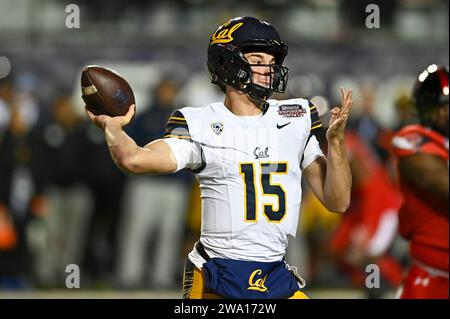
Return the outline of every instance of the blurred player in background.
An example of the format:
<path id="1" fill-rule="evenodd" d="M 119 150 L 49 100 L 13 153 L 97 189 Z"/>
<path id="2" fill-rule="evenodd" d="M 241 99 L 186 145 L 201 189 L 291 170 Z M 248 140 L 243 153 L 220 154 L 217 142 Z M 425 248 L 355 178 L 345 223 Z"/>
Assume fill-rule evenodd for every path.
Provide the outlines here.
<path id="1" fill-rule="evenodd" d="M 410 241 L 410 253 L 412 260 L 412 265 L 404 281 L 400 298 L 449 298 L 449 222 L 448 218 L 449 200 L 449 145 L 448 141 L 449 123 L 449 73 L 448 68 L 432 64 L 420 74 L 414 88 L 413 96 L 420 123 L 406 126 L 396 133 L 392 141 L 394 153 L 398 159 L 398 167 L 400 184 L 404 199 L 400 212 L 400 234 Z"/>
<path id="2" fill-rule="evenodd" d="M 128 183 L 128 189 L 126 193 L 126 207 L 129 207 L 120 224 L 120 229 L 122 241 L 119 248 L 119 255 L 118 274 L 121 286 L 129 289 L 147 287 L 163 289 L 167 289 L 176 287 L 177 270 L 183 266 L 180 252 L 183 229 L 186 213 L 186 206 L 192 181 L 190 172 L 180 172 L 175 174 L 160 176 L 132 176 Z M 175 102 L 178 92 L 178 85 L 168 78 L 163 78 L 156 86 L 153 91 L 153 104 L 140 113 L 127 129 L 129 136 L 140 146 L 145 146 L 148 142 L 163 136 L 165 131 L 165 124 L 175 108 Z M 149 253 L 148 248 L 154 242 L 154 250 Z"/>
<path id="3" fill-rule="evenodd" d="M 402 277 L 402 267 L 387 251 L 393 242 L 397 232 L 398 220 L 398 212 L 401 202 L 401 196 L 398 190 L 391 182 L 386 169 L 380 160 L 366 143 L 355 132 L 347 131 L 345 140 L 348 153 L 353 182 L 350 206 L 330 241 L 330 248 L 332 255 L 336 258 L 340 265 L 351 277 L 352 284 L 357 287 L 364 287 L 366 275 L 365 269 L 368 264 L 377 264 L 380 268 L 380 274 L 393 288 L 397 288 L 400 284 Z M 367 290 L 369 297 L 380 297 L 381 289 L 371 289 Z"/>
<path id="4" fill-rule="evenodd" d="M 12 106 L 14 102 L 14 92 L 11 79 L 0 79 L 0 144 L 2 152 L 0 154 L 0 179 L 2 182 L 0 185 L 0 260 L 2 260 L 2 251 L 13 249 L 16 245 L 17 241 L 17 233 L 13 221 L 12 215 L 8 207 L 7 202 L 8 186 L 4 181 L 10 179 L 10 173 L 11 161 L 4 149 L 5 148 L 4 144 L 5 138 L 8 138 Z M 4 267 L 0 267 L 0 276 L 3 272 Z"/>
<path id="5" fill-rule="evenodd" d="M 199 180 L 202 200 L 202 226 L 201 237 L 188 257 L 184 275 L 184 298 L 308 298 L 300 289 L 305 285 L 304 280 L 284 260 L 289 237 L 296 235 L 301 199 L 301 177 L 303 176 L 315 194 L 329 210 L 341 213 L 346 211 L 350 200 L 351 176 L 344 145 L 344 132 L 352 102 L 352 92 L 341 88 L 343 107 L 333 109 L 326 136 L 328 143 L 328 157 L 324 156 L 314 135 L 322 128 L 316 107 L 304 99 L 269 100 L 273 92 L 285 92 L 288 69 L 281 65 L 287 53 L 287 46 L 281 42 L 279 34 L 270 23 L 251 17 L 239 17 L 226 22 L 213 33 L 208 46 L 208 66 L 213 84 L 217 84 L 225 94 L 225 101 L 198 108 L 183 108 L 174 112 L 168 121 L 165 137 L 140 148 L 121 128 L 129 123 L 135 111 L 134 105 L 126 115 L 121 117 L 95 116 L 88 111 L 89 118 L 103 129 L 112 157 L 120 168 L 133 173 L 171 173 L 186 168 L 192 170 Z"/>
<path id="6" fill-rule="evenodd" d="M 18 91 L 13 84 L 13 79 L 9 78 L 0 80 L 0 107 L 4 107 L 3 122 L 0 126 L 0 269 L 0 288 L 21 289 L 30 286 L 30 276 L 32 272 L 33 257 L 30 252 L 30 243 L 27 239 L 27 229 L 36 219 L 40 219 L 46 213 L 46 201 L 43 195 L 44 183 L 43 169 L 45 162 L 42 149 L 36 139 L 35 129 L 36 119 L 32 115 L 32 109 L 37 106 L 24 103 L 19 97 Z"/>

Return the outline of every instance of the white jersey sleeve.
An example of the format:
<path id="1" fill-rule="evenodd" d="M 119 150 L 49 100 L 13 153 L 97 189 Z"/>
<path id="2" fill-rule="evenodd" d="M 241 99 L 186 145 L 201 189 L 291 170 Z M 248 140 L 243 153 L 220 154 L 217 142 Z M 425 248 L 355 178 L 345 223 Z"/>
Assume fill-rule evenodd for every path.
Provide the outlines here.
<path id="1" fill-rule="evenodd" d="M 163 141 L 167 143 L 174 153 L 177 163 L 177 167 L 176 171 L 186 168 L 195 172 L 196 170 L 201 169 L 204 164 L 202 157 L 203 152 L 200 144 L 192 140 L 188 124 L 183 114 L 180 110 L 177 110 L 169 117 Z"/>
<path id="2" fill-rule="evenodd" d="M 202 166 L 202 160 L 201 149 L 197 143 L 191 142 L 186 140 L 175 138 L 166 138 L 162 140 L 169 145 L 173 152 L 175 156 L 177 163 L 177 168 L 175 172 L 185 168 L 192 170 L 195 170 Z"/>

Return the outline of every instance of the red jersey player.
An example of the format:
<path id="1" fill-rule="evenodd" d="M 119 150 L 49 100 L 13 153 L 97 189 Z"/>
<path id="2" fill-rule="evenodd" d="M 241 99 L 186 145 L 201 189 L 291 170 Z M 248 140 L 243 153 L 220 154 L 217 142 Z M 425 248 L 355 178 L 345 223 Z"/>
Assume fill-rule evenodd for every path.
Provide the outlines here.
<path id="1" fill-rule="evenodd" d="M 403 269 L 400 264 L 386 252 L 397 234 L 398 218 L 398 213 L 401 203 L 401 196 L 398 190 L 391 182 L 386 169 L 374 153 L 355 132 L 348 131 L 345 136 L 345 141 L 353 179 L 353 183 L 350 206 L 330 241 L 330 248 L 332 255 L 336 258 L 340 265 L 350 276 L 354 286 L 363 286 L 365 281 L 365 265 L 375 262 L 380 268 L 380 275 L 393 287 L 398 287 L 401 282 Z M 368 296 L 377 299 L 379 291 L 373 291 L 367 290 Z"/>
<path id="2" fill-rule="evenodd" d="M 448 141 L 449 121 L 449 69 L 432 64 L 420 74 L 414 88 L 413 94 L 414 102 L 422 124 L 408 125 L 395 134 L 392 141 L 393 151 L 398 160 L 398 165 L 400 186 L 404 197 L 404 202 L 399 213 L 399 226 L 400 234 L 410 242 L 411 267 L 403 283 L 401 298 L 449 298 L 449 292 L 449 181 L 449 145 Z"/>

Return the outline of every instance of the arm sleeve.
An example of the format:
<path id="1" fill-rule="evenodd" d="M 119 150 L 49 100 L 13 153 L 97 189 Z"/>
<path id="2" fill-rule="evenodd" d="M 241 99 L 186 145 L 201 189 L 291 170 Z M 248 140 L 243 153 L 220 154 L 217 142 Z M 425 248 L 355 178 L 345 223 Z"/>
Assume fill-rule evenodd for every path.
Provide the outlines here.
<path id="1" fill-rule="evenodd" d="M 203 152 L 200 144 L 192 140 L 187 121 L 181 111 L 177 110 L 169 117 L 163 140 L 167 143 L 176 157 L 177 165 L 177 171 L 186 168 L 196 172 L 204 167 L 205 163 L 203 157 Z"/>

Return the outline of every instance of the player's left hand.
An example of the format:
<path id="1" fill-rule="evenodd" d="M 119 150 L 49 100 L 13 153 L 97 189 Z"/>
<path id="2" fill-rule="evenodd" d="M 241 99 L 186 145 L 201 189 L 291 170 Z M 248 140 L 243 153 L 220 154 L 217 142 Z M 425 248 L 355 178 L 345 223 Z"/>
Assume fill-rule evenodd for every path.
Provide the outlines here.
<path id="1" fill-rule="evenodd" d="M 326 133 L 326 137 L 329 142 L 335 139 L 343 139 L 345 129 L 348 118 L 352 105 L 352 90 L 350 89 L 341 88 L 341 92 L 342 106 L 340 107 L 336 107 L 331 110 L 331 116 L 327 132 Z"/>

